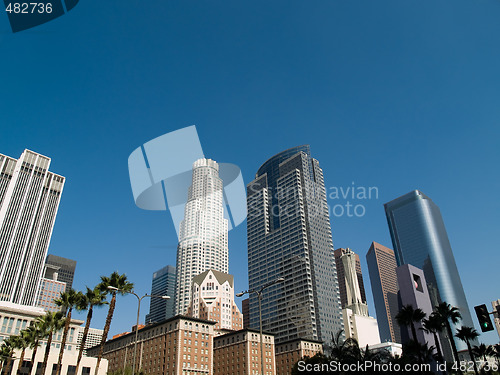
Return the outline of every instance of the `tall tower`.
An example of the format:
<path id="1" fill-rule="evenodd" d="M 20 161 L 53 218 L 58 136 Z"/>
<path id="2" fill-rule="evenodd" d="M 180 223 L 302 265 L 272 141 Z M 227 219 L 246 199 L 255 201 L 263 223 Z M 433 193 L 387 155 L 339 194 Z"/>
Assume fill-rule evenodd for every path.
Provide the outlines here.
<path id="1" fill-rule="evenodd" d="M 274 285 L 264 290 L 262 297 L 262 307 L 263 329 L 276 335 L 276 341 L 280 343 L 298 338 L 329 341 L 332 335 L 343 329 L 342 316 L 330 224 L 323 174 L 318 161 L 311 157 L 309 145 L 305 145 L 292 148 L 275 155 L 264 163 L 259 169 L 254 180 L 247 187 L 247 206 L 248 210 L 247 223 L 249 282 L 250 290 L 256 290 L 280 277 L 285 279 L 284 283 Z M 258 300 L 255 294 L 250 294 L 250 327 L 259 328 Z"/>
<path id="2" fill-rule="evenodd" d="M 377 319 L 379 328 L 380 338 L 382 342 L 390 341 L 397 343 L 401 343 L 401 330 L 395 318 L 399 311 L 398 294 L 399 289 L 397 280 L 396 269 L 397 265 L 393 250 L 373 241 L 366 256 Z"/>
<path id="3" fill-rule="evenodd" d="M 384 205 L 398 266 L 410 264 L 423 270 L 433 307 L 443 301 L 458 308 L 463 318 L 458 325 L 452 327 L 453 331 L 462 326 L 474 327 L 459 274 L 440 210 L 432 200 L 420 191 L 415 190 Z M 455 339 L 458 350 L 466 350 L 466 345 L 461 340 Z"/>
<path id="4" fill-rule="evenodd" d="M 349 248 L 339 248 L 334 251 L 334 255 L 336 264 L 337 274 L 339 286 L 340 296 L 342 307 L 343 309 L 348 305 L 347 301 L 346 276 L 344 265 L 342 258 L 343 255 L 351 254 L 352 253 L 355 259 L 355 272 L 360 293 L 360 301 L 366 304 L 366 296 L 362 274 L 360 260 L 359 255 L 355 253 Z"/>
<path id="5" fill-rule="evenodd" d="M 0 300 L 26 305 L 35 306 L 37 302 L 37 297 L 44 268 L 44 264 L 64 184 L 65 178 L 48 171 L 51 159 L 47 157 L 26 149 L 18 160 L 0 154 Z"/>
<path id="6" fill-rule="evenodd" d="M 50 254 L 47 257 L 45 264 L 53 266 L 58 267 L 58 280 L 66 283 L 66 290 L 72 288 L 76 267 L 77 262 L 74 260 Z"/>
<path id="7" fill-rule="evenodd" d="M 191 288 L 193 277 L 209 269 L 228 273 L 228 221 L 224 218 L 223 199 L 223 182 L 219 176 L 219 165 L 211 159 L 199 159 L 193 164 L 192 183 L 188 192 L 188 198 L 184 212 L 184 218 L 181 222 L 179 232 L 179 242 L 177 250 L 176 283 L 176 295 L 175 314 L 185 314 L 190 304 Z"/>
<path id="8" fill-rule="evenodd" d="M 172 298 L 166 300 L 158 298 L 150 298 L 150 312 L 146 315 L 145 322 L 148 323 L 155 323 L 163 321 L 174 316 L 174 303 L 176 279 L 176 267 L 168 265 L 153 273 L 152 282 L 151 294 L 158 296 L 168 296 Z"/>

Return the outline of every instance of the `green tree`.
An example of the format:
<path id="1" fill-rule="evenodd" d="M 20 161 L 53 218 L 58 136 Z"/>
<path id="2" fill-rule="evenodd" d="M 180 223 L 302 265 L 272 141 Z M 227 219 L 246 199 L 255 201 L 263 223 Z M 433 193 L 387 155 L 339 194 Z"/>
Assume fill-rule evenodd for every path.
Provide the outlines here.
<path id="1" fill-rule="evenodd" d="M 80 300 L 83 298 L 83 294 L 71 288 L 66 291 L 62 293 L 59 298 L 54 301 L 56 305 L 62 308 L 65 313 L 65 322 L 62 339 L 57 366 L 57 370 L 56 374 L 60 375 L 62 367 L 62 362 L 66 344 L 72 316 L 72 310 L 80 304 Z"/>
<path id="2" fill-rule="evenodd" d="M 442 302 L 442 303 L 435 307 L 435 314 L 441 319 L 443 324 L 446 329 L 447 333 L 453 353 L 455 362 L 459 363 L 460 360 L 458 356 L 458 353 L 455 342 L 453 338 L 453 334 L 450 323 L 457 324 L 462 318 L 461 314 L 458 308 L 452 306 L 446 302 Z"/>
<path id="3" fill-rule="evenodd" d="M 1 354 L 3 359 L 3 364 L 2 368 L 3 374 L 7 374 L 10 369 L 13 360 L 13 356 L 15 347 L 15 343 L 12 341 L 12 337 L 9 337 L 3 341 L 0 351 Z"/>
<path id="4" fill-rule="evenodd" d="M 41 373 L 45 374 L 46 369 L 53 339 L 53 334 L 58 331 L 63 329 L 65 322 L 64 314 L 61 312 L 48 312 L 43 316 L 37 318 L 41 325 L 47 339 L 44 357 Z"/>
<path id="5" fill-rule="evenodd" d="M 31 333 L 31 337 L 30 348 L 32 349 L 32 353 L 29 372 L 30 374 L 34 371 L 36 372 L 35 360 L 38 348 L 40 345 L 40 340 L 46 337 L 46 331 L 39 320 L 34 320 L 36 321 L 32 322 L 28 328 Z"/>
<path id="6" fill-rule="evenodd" d="M 455 336 L 466 343 L 471 360 L 473 363 L 475 373 L 478 375 L 478 370 L 476 365 L 474 353 L 471 346 L 471 341 L 475 340 L 479 335 L 475 329 L 471 327 L 463 326 L 461 328 L 457 330 L 457 332 Z"/>
<path id="7" fill-rule="evenodd" d="M 9 346 L 4 343 L 0 346 L 0 372 L 1 374 L 4 365 L 7 361 L 8 359 L 12 357 L 13 351 L 13 349 Z"/>
<path id="8" fill-rule="evenodd" d="M 82 298 L 80 298 L 77 307 L 78 310 L 88 310 L 87 314 L 86 323 L 82 337 L 82 339 L 79 350 L 75 372 L 76 375 L 78 375 L 78 371 L 83 354 L 83 352 L 88 334 L 93 313 L 94 307 L 100 307 L 107 304 L 106 298 L 106 294 L 101 290 L 99 286 L 96 286 L 93 290 L 87 287 L 86 293 L 82 294 Z"/>
<path id="9" fill-rule="evenodd" d="M 439 362 L 444 363 L 444 360 L 439 340 L 438 333 L 442 331 L 444 327 L 442 320 L 439 316 L 434 313 L 433 312 L 430 316 L 422 321 L 422 330 L 427 333 L 432 334 L 436 345 L 437 354 Z"/>
<path id="10" fill-rule="evenodd" d="M 109 277 L 101 276 L 101 282 L 98 287 L 99 287 L 101 291 L 107 294 L 110 293 L 112 297 L 110 303 L 102 337 L 95 370 L 95 375 L 98 374 L 99 367 L 103 354 L 111 323 L 114 313 L 116 302 L 116 295 L 119 294 L 123 295 L 133 290 L 134 284 L 128 281 L 125 274 L 120 275 L 118 272 L 113 272 Z"/>
<path id="11" fill-rule="evenodd" d="M 415 308 L 411 305 L 405 305 L 398 313 L 395 318 L 398 324 L 406 326 L 411 328 L 412 335 L 415 342 L 418 342 L 417 337 L 415 323 L 420 323 L 426 316 L 425 312 L 419 308 Z"/>
<path id="12" fill-rule="evenodd" d="M 30 334 L 29 327 L 25 330 L 21 330 L 17 336 L 12 336 L 12 341 L 14 345 L 15 349 L 20 349 L 21 351 L 17 370 L 17 374 L 20 375 L 23 362 L 24 362 L 25 352 L 26 348 L 30 345 Z"/>

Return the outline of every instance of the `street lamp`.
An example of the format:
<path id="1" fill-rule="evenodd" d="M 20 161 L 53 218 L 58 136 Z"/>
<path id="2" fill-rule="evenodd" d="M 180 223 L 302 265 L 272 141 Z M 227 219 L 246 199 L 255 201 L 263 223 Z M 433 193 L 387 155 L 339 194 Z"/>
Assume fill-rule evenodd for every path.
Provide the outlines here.
<path id="1" fill-rule="evenodd" d="M 242 292 L 236 294 L 237 297 L 241 297 L 246 294 L 250 294 L 253 293 L 257 294 L 259 303 L 259 320 L 260 330 L 261 362 L 261 371 L 262 375 L 264 375 L 264 365 L 263 342 L 262 319 L 262 311 L 261 307 L 262 293 L 265 289 L 275 284 L 282 283 L 286 280 L 282 277 L 279 278 L 266 284 L 257 290 L 249 290 Z"/>
<path id="2" fill-rule="evenodd" d="M 140 307 L 142 299 L 146 297 L 155 298 L 160 298 L 166 300 L 170 299 L 170 296 L 166 296 L 150 295 L 146 294 L 141 297 L 134 292 L 132 291 L 127 291 L 111 286 L 109 286 L 106 288 L 114 292 L 120 291 L 119 292 L 131 294 L 135 296 L 138 300 L 137 320 L 136 327 L 134 347 L 134 351 L 133 364 L 132 375 L 136 374 L 135 373 L 136 362 L 137 348 L 139 324 L 140 312 Z"/>

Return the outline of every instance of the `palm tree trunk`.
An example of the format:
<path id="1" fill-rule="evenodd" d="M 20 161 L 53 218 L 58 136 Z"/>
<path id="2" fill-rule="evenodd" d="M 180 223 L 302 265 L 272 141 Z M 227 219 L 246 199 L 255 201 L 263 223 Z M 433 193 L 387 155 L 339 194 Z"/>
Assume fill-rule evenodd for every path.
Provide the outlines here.
<path id="1" fill-rule="evenodd" d="M 25 348 L 23 348 L 21 352 L 19 362 L 17 371 L 17 375 L 20 375 L 21 373 L 22 363 L 23 365 L 25 353 Z"/>
<path id="2" fill-rule="evenodd" d="M 7 360 L 7 362 L 4 367 L 3 370 L 3 374 L 5 374 L 6 375 L 10 368 L 12 363 L 12 357 L 9 357 Z"/>
<path id="3" fill-rule="evenodd" d="M 103 334 L 101 340 L 99 352 L 97 359 L 97 362 L 95 370 L 95 375 L 98 375 L 99 370 L 99 366 L 103 355 L 105 345 L 109 331 L 115 308 L 116 300 L 116 292 L 114 292 L 111 300 L 106 320 Z M 135 328 L 138 329 L 138 327 Z"/>
<path id="4" fill-rule="evenodd" d="M 447 331 L 449 340 L 452 348 L 452 350 L 454 357 L 456 363 L 460 363 L 459 362 L 458 352 L 456 346 L 453 336 L 453 335 L 449 321 L 447 321 L 446 324 Z"/>
<path id="5" fill-rule="evenodd" d="M 42 372 L 41 370 L 42 375 L 44 375 L 46 370 L 48 361 L 49 355 L 51 348 L 53 333 L 51 332 L 48 337 L 47 342 L 47 344 L 45 350 L 44 360 L 42 366 Z"/>
<path id="6" fill-rule="evenodd" d="M 480 375 L 478 374 L 478 370 L 476 364 L 474 355 L 469 340 L 466 340 L 466 342 L 469 353 L 471 360 L 473 363 L 474 371 L 476 375 Z"/>
<path id="7" fill-rule="evenodd" d="M 39 344 L 39 341 L 37 340 L 33 349 L 30 366 L 29 373 L 32 374 L 33 370 L 34 367 L 35 369 L 35 374 L 36 372 L 36 367 L 38 366 L 35 366 L 35 359 Z"/>
<path id="8" fill-rule="evenodd" d="M 411 325 L 410 323 L 412 333 L 413 339 L 417 344 L 418 342 L 417 337 L 416 330 L 415 326 L 413 322 L 411 322 Z"/>
<path id="9" fill-rule="evenodd" d="M 438 337 L 437 332 L 433 332 L 434 340 L 435 340 L 436 348 L 438 355 L 438 356 L 440 363 L 444 363 L 444 360 L 441 348 Z"/>
<path id="10" fill-rule="evenodd" d="M 83 334 L 82 339 L 79 350 L 77 362 L 75 371 L 75 375 L 78 375 L 78 372 L 84 349 L 91 321 L 93 313 L 93 306 L 90 306 L 88 312 L 87 316 L 86 323 Z"/>
<path id="11" fill-rule="evenodd" d="M 62 361 L 66 343 L 72 314 L 72 308 L 69 308 L 68 312 L 66 317 L 64 330 L 60 349 L 56 375 L 60 375 L 62 367 Z"/>

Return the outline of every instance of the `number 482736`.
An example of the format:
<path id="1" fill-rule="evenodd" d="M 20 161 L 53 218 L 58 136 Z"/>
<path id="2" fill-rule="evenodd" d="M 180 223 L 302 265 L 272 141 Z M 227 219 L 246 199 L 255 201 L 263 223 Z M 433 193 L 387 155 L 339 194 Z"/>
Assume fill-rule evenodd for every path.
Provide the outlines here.
<path id="1" fill-rule="evenodd" d="M 52 13 L 52 3 L 38 3 L 34 2 L 26 3 L 15 3 L 9 2 L 6 8 L 6 12 L 11 13 L 19 14 L 38 13 L 42 14 L 43 13 Z"/>

